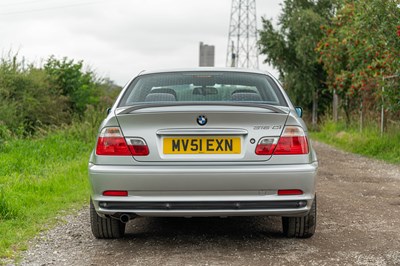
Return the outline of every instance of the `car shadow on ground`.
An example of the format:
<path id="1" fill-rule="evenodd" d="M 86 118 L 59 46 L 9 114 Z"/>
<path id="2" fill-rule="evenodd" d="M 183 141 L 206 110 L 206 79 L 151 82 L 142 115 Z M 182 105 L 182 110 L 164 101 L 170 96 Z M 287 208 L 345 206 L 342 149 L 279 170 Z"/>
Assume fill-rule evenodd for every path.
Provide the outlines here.
<path id="1" fill-rule="evenodd" d="M 206 238 L 210 241 L 217 240 L 221 238 L 234 240 L 235 239 L 267 239 L 284 238 L 281 227 L 281 217 L 244 217 L 212 218 L 208 217 L 180 218 L 157 218 L 147 217 L 145 218 L 137 218 L 127 224 L 125 239 L 140 239 L 144 240 L 148 238 L 156 237 L 160 240 L 164 238 L 167 239 L 173 238 L 182 240 L 187 239 Z"/>
<path id="2" fill-rule="evenodd" d="M 125 263 L 145 265 L 204 265 L 208 263 L 218 265 L 247 265 L 254 260 L 260 265 L 265 265 L 264 260 L 273 256 L 285 256 L 291 254 L 308 251 L 308 246 L 299 247 L 299 240 L 286 238 L 282 233 L 280 217 L 240 217 L 218 218 L 135 218 L 127 224 L 125 237 L 121 239 L 99 241 L 96 245 L 100 244 L 101 248 L 96 250 L 92 258 L 93 263 L 104 263 L 104 253 L 110 261 L 119 262 L 119 258 L 124 258 Z"/>

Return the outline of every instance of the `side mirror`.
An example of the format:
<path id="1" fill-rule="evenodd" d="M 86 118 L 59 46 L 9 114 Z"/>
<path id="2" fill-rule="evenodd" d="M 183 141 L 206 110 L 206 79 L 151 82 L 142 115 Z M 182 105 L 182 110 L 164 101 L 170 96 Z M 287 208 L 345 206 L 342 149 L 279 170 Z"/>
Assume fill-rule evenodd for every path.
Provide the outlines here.
<path id="1" fill-rule="evenodd" d="M 106 112 L 108 116 L 110 114 L 111 110 L 110 106 L 109 108 L 107 108 Z"/>
<path id="2" fill-rule="evenodd" d="M 303 110 L 302 107 L 295 107 L 296 112 L 299 117 L 301 118 L 303 114 Z"/>

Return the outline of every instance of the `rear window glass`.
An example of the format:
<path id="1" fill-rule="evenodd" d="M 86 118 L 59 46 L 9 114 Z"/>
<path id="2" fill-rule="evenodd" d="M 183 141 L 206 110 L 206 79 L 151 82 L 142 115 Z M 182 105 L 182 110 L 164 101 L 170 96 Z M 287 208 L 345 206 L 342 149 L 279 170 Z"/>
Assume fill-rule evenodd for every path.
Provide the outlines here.
<path id="1" fill-rule="evenodd" d="M 140 103 L 175 102 L 255 102 L 283 106 L 287 105 L 276 83 L 270 77 L 260 74 L 233 72 L 172 72 L 170 73 L 160 73 L 143 75 L 138 77 L 131 83 L 120 101 L 119 106 L 128 106 Z"/>

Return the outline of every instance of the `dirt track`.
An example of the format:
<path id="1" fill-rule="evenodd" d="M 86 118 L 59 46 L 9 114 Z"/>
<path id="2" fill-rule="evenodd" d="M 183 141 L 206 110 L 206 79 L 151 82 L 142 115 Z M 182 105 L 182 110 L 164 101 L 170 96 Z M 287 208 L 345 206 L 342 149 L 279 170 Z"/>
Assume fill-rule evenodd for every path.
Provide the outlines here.
<path id="1" fill-rule="evenodd" d="M 318 218 L 316 235 L 310 239 L 287 239 L 281 236 L 281 219 L 276 217 L 206 218 L 142 218 L 131 221 L 127 226 L 127 234 L 124 239 L 108 241 L 94 239 L 91 234 L 88 219 L 88 208 L 82 209 L 76 217 L 66 217 L 67 222 L 40 236 L 33 242 L 31 248 L 23 254 L 22 265 L 100 265 L 104 264 L 121 265 L 309 265 L 400 265 L 400 166 L 387 164 L 355 155 L 342 152 L 320 143 L 314 143 L 320 162 L 318 186 Z"/>

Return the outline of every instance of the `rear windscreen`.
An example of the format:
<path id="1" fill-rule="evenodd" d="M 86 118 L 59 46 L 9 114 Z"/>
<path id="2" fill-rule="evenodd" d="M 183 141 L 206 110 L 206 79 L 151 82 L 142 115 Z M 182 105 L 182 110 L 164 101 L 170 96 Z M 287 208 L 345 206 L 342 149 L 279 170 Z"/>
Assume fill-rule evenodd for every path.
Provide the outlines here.
<path id="1" fill-rule="evenodd" d="M 272 105 L 287 106 L 283 96 L 276 83 L 268 76 L 260 74 L 233 72 L 172 72 L 170 73 L 161 73 L 142 75 L 133 80 L 124 94 L 119 104 L 119 107 L 134 105 L 140 103 L 185 102 L 251 102 L 264 103 Z"/>

